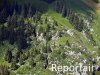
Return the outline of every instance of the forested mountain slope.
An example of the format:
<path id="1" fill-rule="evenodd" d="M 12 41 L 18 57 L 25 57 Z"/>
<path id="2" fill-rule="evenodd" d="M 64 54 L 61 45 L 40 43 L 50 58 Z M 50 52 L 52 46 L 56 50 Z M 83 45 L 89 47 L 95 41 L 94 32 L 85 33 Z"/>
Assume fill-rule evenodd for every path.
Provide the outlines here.
<path id="1" fill-rule="evenodd" d="M 3 75 L 17 75 L 15 74 L 24 75 L 34 75 L 32 74 L 39 75 L 58 75 L 63 74 L 61 75 L 65 75 L 69 72 L 64 73 L 63 71 L 54 72 L 51 70 L 52 64 L 63 65 L 71 66 L 72 65 L 76 66 L 77 64 L 90 65 L 96 65 L 95 70 L 85 73 L 89 75 L 95 75 L 93 74 L 99 75 L 100 67 L 100 35 L 99 33 L 100 29 L 99 24 L 100 15 L 96 13 L 90 8 L 86 5 L 80 0 L 79 1 L 71 0 L 20 0 L 16 0 L 8 1 L 10 0 L 5 0 L 0 12 L 0 74 Z M 83 73 L 78 71 L 78 73 L 74 72 L 74 75 L 79 75 Z"/>

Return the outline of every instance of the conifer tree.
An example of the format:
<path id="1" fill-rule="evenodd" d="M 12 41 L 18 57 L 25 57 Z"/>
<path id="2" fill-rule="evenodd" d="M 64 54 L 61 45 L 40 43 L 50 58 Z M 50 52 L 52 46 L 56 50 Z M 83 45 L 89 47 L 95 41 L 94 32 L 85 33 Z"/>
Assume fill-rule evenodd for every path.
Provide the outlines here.
<path id="1" fill-rule="evenodd" d="M 52 52 L 50 45 L 50 43 L 47 47 L 47 51 L 50 52 Z"/>
<path id="2" fill-rule="evenodd" d="M 36 37 L 37 36 L 36 31 L 37 33 L 37 28 L 36 30 L 37 26 L 35 24 L 33 31 L 34 36 Z"/>
<path id="3" fill-rule="evenodd" d="M 14 70 L 18 69 L 18 66 L 16 64 L 16 59 L 14 57 L 11 63 L 11 69 Z"/>
<path id="4" fill-rule="evenodd" d="M 17 52 L 15 56 L 16 62 L 17 63 L 18 63 L 21 55 L 21 51 L 17 50 Z"/>
<path id="5" fill-rule="evenodd" d="M 66 44 L 67 46 L 71 47 L 71 46 L 68 40 L 67 39 Z"/>
<path id="6" fill-rule="evenodd" d="M 39 35 L 44 32 L 43 28 L 44 27 L 40 26 L 39 31 Z"/>
<path id="7" fill-rule="evenodd" d="M 42 52 L 45 53 L 47 53 L 47 50 L 45 46 L 42 47 Z"/>
<path id="8" fill-rule="evenodd" d="M 67 14 L 66 10 L 66 6 L 64 4 L 62 10 L 62 11 L 61 15 L 62 13 L 62 17 L 66 17 L 66 12 Z"/>
<path id="9" fill-rule="evenodd" d="M 5 54 L 5 60 L 6 60 L 10 63 L 12 60 L 12 51 L 8 49 Z"/>
<path id="10" fill-rule="evenodd" d="M 46 25 L 48 20 L 46 16 L 45 21 Z"/>
<path id="11" fill-rule="evenodd" d="M 7 17 L 7 12 L 5 7 L 0 13 L 0 23 L 4 23 L 6 21 Z"/>
<path id="12" fill-rule="evenodd" d="M 55 5 L 55 11 L 59 12 L 59 2 L 60 1 L 56 0 Z"/>
<path id="13" fill-rule="evenodd" d="M 29 63 L 31 67 L 35 67 L 36 65 L 36 63 L 35 63 L 33 58 L 31 57 L 29 61 Z"/>
<path id="14" fill-rule="evenodd" d="M 58 24 L 56 20 L 54 20 L 53 25 L 58 26 Z"/>
<path id="15" fill-rule="evenodd" d="M 29 8 L 27 17 L 30 17 L 28 18 L 32 17 L 33 13 L 32 15 L 32 7 L 30 6 Z"/>
<path id="16" fill-rule="evenodd" d="M 41 13 L 38 11 L 37 10 L 34 16 L 35 22 L 36 24 L 41 18 Z"/>
<path id="17" fill-rule="evenodd" d="M 5 34 L 6 30 L 4 25 L 2 25 L 1 28 L 1 40 L 3 45 L 3 42 L 6 38 L 6 32 Z"/>
<path id="18" fill-rule="evenodd" d="M 24 6 L 22 6 L 20 15 L 24 17 L 26 16 L 25 13 L 24 8 L 25 10 Z"/>
<path id="19" fill-rule="evenodd" d="M 19 59 L 19 61 L 20 65 L 24 65 L 25 61 L 24 59 L 25 59 L 24 55 L 22 53 Z"/>

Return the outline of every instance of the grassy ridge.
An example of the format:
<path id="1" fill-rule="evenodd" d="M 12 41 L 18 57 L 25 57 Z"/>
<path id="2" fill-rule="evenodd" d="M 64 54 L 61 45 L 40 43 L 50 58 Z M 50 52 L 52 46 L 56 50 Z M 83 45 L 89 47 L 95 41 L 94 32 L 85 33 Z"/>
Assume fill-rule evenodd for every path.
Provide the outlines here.
<path id="1" fill-rule="evenodd" d="M 49 5 L 47 3 L 37 0 L 36 0 L 32 2 L 37 9 L 40 10 L 44 11 L 45 8 L 47 11 L 46 12 L 42 14 L 42 18 L 45 19 L 46 15 L 49 19 L 50 16 L 50 21 L 53 17 L 58 23 L 58 30 L 64 31 L 63 30 L 65 29 L 70 30 L 70 28 L 73 32 L 75 34 L 72 36 L 67 35 L 63 35 L 57 42 L 59 44 L 63 46 L 64 46 L 67 40 L 69 40 L 71 45 L 72 44 L 73 44 L 79 48 L 79 46 L 83 46 L 81 48 L 83 49 L 84 48 L 88 49 L 86 50 L 87 52 L 96 51 L 96 54 L 90 54 L 92 53 L 88 54 L 89 53 L 81 54 L 83 55 L 78 58 L 80 59 L 77 59 L 73 57 L 68 58 L 68 59 L 73 60 L 74 60 L 74 64 L 75 62 L 79 62 L 81 58 L 82 59 L 86 59 L 90 62 L 87 63 L 89 63 L 91 62 L 87 59 L 91 58 L 95 58 L 95 57 L 100 54 L 97 52 L 100 52 L 97 48 L 96 50 L 90 41 L 89 40 L 89 39 L 84 36 L 82 32 L 79 32 L 75 29 L 74 28 L 69 22 L 67 19 L 62 17 L 61 14 L 58 13 L 49 8 L 48 10 L 48 7 L 48 6 L 52 7 L 50 6 L 53 4 Z M 50 70 L 46 70 L 41 68 L 41 65 L 39 65 L 36 67 L 31 69 L 30 70 L 29 65 L 27 62 L 26 64 L 22 66 L 18 69 L 15 72 L 19 74 L 24 74 L 24 73 L 28 74 L 26 73 L 30 74 L 30 72 L 35 73 L 39 75 L 49 75 L 51 74 L 56 75 L 55 73 L 51 73 Z M 92 10 L 83 4 L 82 3 L 81 1 L 78 2 L 74 0 L 69 0 L 70 2 L 70 7 L 76 11 L 76 12 L 81 13 L 84 15 L 86 15 L 86 13 L 91 11 Z M 100 14 L 99 16 L 97 15 L 95 19 L 95 23 L 94 21 L 93 26 L 94 32 L 90 32 L 93 34 L 94 39 L 95 39 L 97 44 L 100 46 L 100 36 L 99 32 L 100 28 L 99 29 L 99 24 Z M 9 45 L 9 43 L 6 44 L 2 46 L 0 46 L 0 65 L 1 63 L 9 65 L 11 65 L 7 63 L 4 59 L 4 55 L 7 47 L 9 47 Z M 57 54 L 58 50 L 54 50 L 51 55 L 55 56 L 53 58 L 57 57 L 56 56 L 60 59 L 61 59 L 61 56 Z M 69 63 L 66 60 L 62 59 L 63 60 L 59 60 L 64 64 Z M 73 47 L 72 51 L 79 52 L 79 50 L 78 49 L 74 49 Z M 22 0 L 21 3 L 25 3 L 23 2 L 27 3 L 27 1 Z M 44 29 L 47 27 L 45 26 L 47 25 L 43 24 Z M 12 71 L 12 75 L 14 75 L 13 73 Z M 61 51 L 63 52 L 62 48 Z M 28 1 L 31 2 L 31 1 L 32 0 Z M 67 2 L 67 0 L 66 0 L 66 4 Z M 14 47 L 12 46 L 10 46 L 10 47 Z M 54 41 L 49 41 L 52 42 Z M 42 64 L 44 63 L 39 63 Z M 28 60 L 27 61 L 28 63 Z"/>

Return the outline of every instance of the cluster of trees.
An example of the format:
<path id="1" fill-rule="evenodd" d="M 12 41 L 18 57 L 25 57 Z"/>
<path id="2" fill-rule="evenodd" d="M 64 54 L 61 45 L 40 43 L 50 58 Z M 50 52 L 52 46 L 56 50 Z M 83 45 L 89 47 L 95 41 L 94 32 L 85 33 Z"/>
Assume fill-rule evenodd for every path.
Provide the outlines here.
<path id="1" fill-rule="evenodd" d="M 10 44 L 18 43 L 17 44 L 17 45 L 19 49 L 19 50 L 24 49 L 28 47 L 27 38 L 33 34 L 34 34 L 35 38 L 36 36 L 36 24 L 38 20 L 39 20 L 41 15 L 39 14 L 41 13 L 36 12 L 34 16 L 33 16 L 33 12 L 32 11 L 30 7 L 27 15 L 27 19 L 28 18 L 32 17 L 34 18 L 34 22 L 35 22 L 33 26 L 30 22 L 26 23 L 25 24 L 25 19 L 24 15 L 23 10 L 21 12 L 19 16 L 16 11 L 16 10 L 13 11 L 13 15 L 8 17 L 6 21 L 6 23 L 2 23 L 0 26 L 0 37 L 1 35 L 0 40 L 1 43 L 6 40 L 8 40 Z"/>
<path id="2" fill-rule="evenodd" d="M 22 50 L 22 51 L 17 50 L 17 51 L 14 55 L 13 52 L 15 50 L 9 49 L 7 50 L 5 54 L 5 60 L 9 62 L 10 64 L 11 62 L 10 70 L 16 70 L 21 66 L 25 64 L 27 62 L 29 62 L 29 64 L 31 68 L 35 67 L 38 62 L 44 62 L 42 66 L 44 67 L 42 68 L 46 69 L 48 66 L 48 54 L 44 54 L 46 53 L 44 52 L 41 53 L 41 50 L 36 47 L 37 48 L 31 48 L 30 50 L 26 51 Z"/>
<path id="3" fill-rule="evenodd" d="M 41 19 L 41 13 L 38 12 L 33 10 L 32 6 L 28 6 L 26 5 L 22 6 L 22 9 L 19 9 L 20 5 L 19 7 L 16 2 L 16 7 L 13 11 L 12 15 L 11 15 L 7 18 L 6 23 L 2 23 L 1 20 L 0 21 L 2 24 L 0 26 L 0 42 L 3 43 L 3 41 L 7 40 L 11 44 L 17 43 L 18 49 L 16 53 L 14 55 L 13 52 L 14 50 L 10 49 L 6 50 L 5 56 L 5 60 L 9 62 L 7 63 L 11 63 L 11 69 L 14 70 L 18 69 L 21 65 L 23 65 L 27 62 L 29 62 L 29 64 L 31 67 L 32 68 L 36 66 L 39 62 L 43 62 L 43 65 L 42 65 L 44 69 L 48 69 L 47 68 L 49 64 L 49 53 L 53 52 L 50 44 L 51 40 L 53 33 L 52 35 L 53 29 L 55 32 L 58 25 L 57 21 L 53 20 L 53 25 L 52 25 L 47 17 L 46 16 L 45 21 Z M 56 11 L 57 11 L 62 14 L 63 17 L 67 17 L 69 19 L 70 23 L 72 23 L 77 30 L 82 31 L 84 29 L 85 25 L 83 19 L 78 16 L 78 15 L 65 5 L 62 3 L 63 1 L 60 4 L 57 0 L 56 7 Z M 55 52 L 55 56 L 57 52 L 57 56 L 58 56 L 64 59 L 66 58 L 66 56 L 65 52 L 61 50 L 63 47 L 61 44 L 59 48 L 59 51 Z M 46 40 L 46 44 L 42 44 L 42 46 L 38 40 L 37 42 L 37 33 L 39 33 L 39 37 L 42 32 L 43 34 L 43 38 L 47 39 Z M 87 36 L 92 40 L 95 46 L 95 42 L 92 36 L 92 35 L 87 32 Z M 4 15 L 5 16 L 0 17 L 0 19 L 3 19 L 5 20 L 6 18 L 4 12 L 0 15 Z M 69 47 L 71 47 L 71 45 L 69 41 L 67 39 L 66 44 Z M 61 37 L 62 37 L 63 32 L 59 32 L 58 36 Z M 31 43 L 35 45 L 31 45 L 30 41 L 32 41 L 33 42 Z M 31 40 L 30 36 L 33 36 Z M 46 25 L 45 27 L 42 25 Z M 54 46 L 55 48 L 55 44 L 54 42 Z M 27 46 L 29 50 L 26 49 L 27 48 Z M 45 1 L 50 1 L 48 0 L 47 0 Z M 29 45 L 31 47 L 28 47 Z M 5 75 L 10 75 L 8 74 L 7 74 Z M 24 50 L 25 48 L 26 50 Z M 19 11 L 20 10 L 22 11 Z M 36 39 L 33 39 L 34 38 Z"/>
<path id="4" fill-rule="evenodd" d="M 17 70 L 20 66 L 25 64 L 28 60 L 30 66 L 33 67 L 35 67 L 38 63 L 36 62 L 44 62 L 42 66 L 45 70 L 48 66 L 48 53 L 51 52 L 52 52 L 51 47 L 49 43 L 49 41 L 50 41 L 52 37 L 50 32 L 51 28 L 55 29 L 55 25 L 56 26 L 58 25 L 56 21 L 54 21 L 53 26 L 53 27 L 48 23 L 49 21 L 46 16 L 45 21 L 45 22 L 41 20 L 41 13 L 35 10 L 34 6 L 33 6 L 29 4 L 25 4 L 22 6 L 17 4 L 17 2 L 15 2 L 11 5 L 7 4 L 0 13 L 0 43 L 4 44 L 4 41 L 8 41 L 11 45 L 16 44 L 18 48 L 17 49 L 17 53 L 16 51 L 12 49 L 8 48 L 5 53 L 5 60 L 9 63 L 11 64 L 10 69 L 11 70 Z M 46 44 L 42 46 L 41 45 L 41 49 L 38 49 L 39 42 L 37 40 L 37 32 L 39 33 L 39 37 L 42 32 L 43 34 L 43 36 L 46 40 Z M 26 51 L 23 50 L 30 46 L 31 46 L 31 41 L 35 42 L 34 43 L 34 47 L 32 50 L 28 49 L 30 50 Z M 44 28 L 42 26 L 43 23 L 45 23 L 46 25 L 45 31 Z M 32 36 L 34 36 L 35 40 L 33 40 L 29 37 Z M 39 25 L 40 22 L 41 25 L 39 29 L 37 29 Z M 51 3 L 53 1 L 46 0 L 46 1 Z M 13 54 L 13 51 L 16 52 L 16 53 Z M 6 75 L 10 75 L 8 74 L 3 74 Z M 36 45 L 36 49 L 35 47 Z M 34 22 L 31 22 L 32 21 Z"/>
<path id="5" fill-rule="evenodd" d="M 29 59 L 28 58 L 28 52 L 22 51 L 17 50 L 17 51 L 14 56 L 13 51 L 13 50 L 9 48 L 10 49 L 6 50 L 5 56 L 5 60 L 9 62 L 10 64 L 11 62 L 11 69 L 14 70 L 18 69 L 20 66 L 25 64 L 25 60 Z M 18 64 L 19 62 L 19 66 Z"/>
<path id="6" fill-rule="evenodd" d="M 56 11 L 62 14 L 62 17 L 66 17 L 69 21 L 75 28 L 76 29 L 79 31 L 81 31 L 85 29 L 86 29 L 86 25 L 84 21 L 85 19 L 86 18 L 79 15 L 81 14 L 78 14 L 71 9 L 68 5 L 64 5 L 66 4 L 62 1 L 56 1 L 55 8 Z M 89 17 L 94 17 L 90 15 Z M 86 19 L 88 19 L 87 17 Z M 90 22 L 92 22 L 91 20 Z M 90 12 L 90 14 L 91 14 L 91 13 Z"/>
<path id="7" fill-rule="evenodd" d="M 28 3 L 23 5 L 19 4 L 18 3 L 16 0 L 12 1 L 14 3 L 9 3 L 9 1 L 8 0 L 4 0 L 4 4 L 3 2 L 4 5 L 2 9 L 0 11 L 0 23 L 2 23 L 6 22 L 7 18 L 10 14 L 11 17 L 13 14 L 14 9 L 19 16 L 22 12 L 23 14 L 23 16 L 25 17 L 29 16 L 27 14 L 29 13 L 29 9 L 32 16 L 36 11 L 36 10 L 33 5 L 32 5 Z M 30 11 L 30 9 L 31 9 L 31 10 Z"/>
<path id="8" fill-rule="evenodd" d="M 49 22 L 48 18 L 46 16 L 45 21 L 42 21 L 41 18 L 41 14 L 38 12 L 37 12 L 32 16 L 28 16 L 26 19 L 27 19 L 27 23 L 25 22 L 25 18 L 24 18 L 22 14 L 20 16 L 16 15 L 16 11 L 14 11 L 13 15 L 8 17 L 7 22 L 1 26 L 1 38 L 0 36 L 1 40 L 0 41 L 5 41 L 5 40 L 9 41 L 10 44 L 12 44 L 16 43 L 18 47 L 18 49 L 16 53 L 15 54 L 14 56 L 13 51 L 15 50 L 10 49 L 6 50 L 5 56 L 5 60 L 9 62 L 10 64 L 11 62 L 11 69 L 14 70 L 18 69 L 20 66 L 25 64 L 28 59 L 29 61 L 29 63 L 31 67 L 35 67 L 37 63 L 36 61 L 42 61 L 44 62 L 43 67 L 44 68 L 46 69 L 48 66 L 48 53 L 52 52 L 50 43 L 49 42 L 51 39 L 52 38 L 51 29 L 54 29 L 55 31 L 55 26 L 58 26 L 58 24 L 54 19 L 53 25 L 50 25 Z M 43 36 L 46 40 L 46 44 L 42 46 L 41 45 L 41 49 L 38 49 L 38 47 L 40 44 L 41 43 L 37 41 L 37 32 L 40 34 L 38 35 L 39 37 L 42 32 L 43 34 Z M 34 45 L 34 48 L 31 50 L 25 51 L 22 49 L 26 49 L 28 44 L 30 44 L 29 46 L 31 47 L 31 43 L 27 43 L 27 39 L 33 41 Z M 47 24 L 46 25 L 45 30 L 42 26 L 43 23 Z M 30 36 L 34 36 L 35 39 L 32 40 L 30 37 Z M 31 24 L 30 20 L 30 18 L 33 22 Z M 40 26 L 38 25 L 41 24 Z"/>

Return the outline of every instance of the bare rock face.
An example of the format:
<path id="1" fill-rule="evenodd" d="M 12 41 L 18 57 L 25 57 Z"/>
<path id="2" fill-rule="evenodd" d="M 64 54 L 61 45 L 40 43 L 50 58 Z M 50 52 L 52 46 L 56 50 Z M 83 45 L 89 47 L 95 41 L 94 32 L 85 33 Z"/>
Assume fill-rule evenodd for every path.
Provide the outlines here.
<path id="1" fill-rule="evenodd" d="M 100 13 L 100 0 L 83 0 L 83 2 L 93 9 L 97 12 Z"/>

